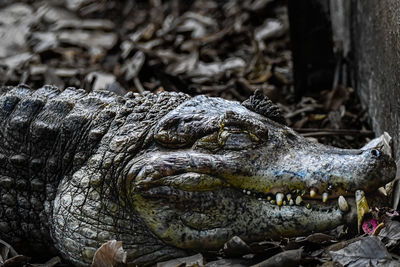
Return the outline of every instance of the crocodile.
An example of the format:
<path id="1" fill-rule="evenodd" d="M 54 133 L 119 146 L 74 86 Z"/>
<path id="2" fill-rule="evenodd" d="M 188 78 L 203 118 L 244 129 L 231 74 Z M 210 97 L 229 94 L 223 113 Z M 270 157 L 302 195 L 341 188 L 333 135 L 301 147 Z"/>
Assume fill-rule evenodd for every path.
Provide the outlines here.
<path id="1" fill-rule="evenodd" d="M 182 93 L 170 92 L 118 95 L 105 91 L 86 92 L 82 89 L 68 88 L 63 90 L 47 85 L 35 90 L 25 85 L 0 88 L 0 238 L 21 249 L 27 248 L 59 253 L 67 260 L 78 266 L 89 266 L 95 252 L 105 241 L 115 239 L 123 242 L 129 266 L 143 266 L 197 252 L 217 250 L 233 236 L 238 236 L 247 242 L 293 236 L 331 229 L 341 224 L 353 221 L 351 200 L 356 190 L 363 190 L 367 195 L 393 179 L 396 168 L 393 159 L 379 147 L 360 149 L 340 149 L 310 141 L 283 124 L 284 120 L 274 104 L 258 92 L 243 103 L 201 95 L 193 97 Z"/>

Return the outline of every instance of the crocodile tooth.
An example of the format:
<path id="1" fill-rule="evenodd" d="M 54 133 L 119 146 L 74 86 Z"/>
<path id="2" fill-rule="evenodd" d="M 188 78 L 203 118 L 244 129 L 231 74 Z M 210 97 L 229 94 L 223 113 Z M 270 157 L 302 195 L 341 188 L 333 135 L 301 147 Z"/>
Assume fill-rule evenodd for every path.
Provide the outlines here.
<path id="1" fill-rule="evenodd" d="M 283 205 L 286 206 L 287 204 L 286 200 L 283 200 Z"/>
<path id="2" fill-rule="evenodd" d="M 322 195 L 322 201 L 325 202 L 328 200 L 328 193 L 326 192 L 325 191 Z"/>
<path id="3" fill-rule="evenodd" d="M 293 200 L 294 199 L 290 199 L 289 201 L 289 205 L 292 206 L 295 204 Z"/>
<path id="4" fill-rule="evenodd" d="M 267 196 L 267 200 L 270 201 L 272 199 L 271 196 Z"/>
<path id="5" fill-rule="evenodd" d="M 387 197 L 387 192 L 385 188 L 383 187 L 381 187 L 378 189 L 379 193 L 383 194 L 382 195 Z"/>
<path id="6" fill-rule="evenodd" d="M 310 197 L 313 198 L 316 194 L 315 188 L 314 190 L 313 187 L 310 191 Z"/>
<path id="7" fill-rule="evenodd" d="M 278 206 L 281 206 L 283 204 L 283 200 L 284 196 L 282 193 L 277 193 L 276 196 L 276 202 Z"/>
<path id="8" fill-rule="evenodd" d="M 273 200 L 270 200 L 271 205 L 272 204 L 275 204 L 276 203 L 275 200 L 271 199 Z"/>
<path id="9" fill-rule="evenodd" d="M 295 202 L 296 205 L 300 205 L 301 204 L 303 200 L 301 196 L 297 196 Z"/>
<path id="10" fill-rule="evenodd" d="M 259 201 L 263 200 L 261 199 L 263 198 L 258 198 Z"/>
<path id="11" fill-rule="evenodd" d="M 311 207 L 310 203 L 307 203 L 306 208 L 308 209 L 312 208 Z"/>
<path id="12" fill-rule="evenodd" d="M 246 190 L 244 189 L 243 188 L 243 193 L 246 194 Z"/>
<path id="13" fill-rule="evenodd" d="M 286 197 L 289 202 L 292 198 L 292 195 L 291 194 L 287 194 Z"/>
<path id="14" fill-rule="evenodd" d="M 251 191 L 247 191 L 247 195 L 250 195 L 251 193 Z"/>
<path id="15" fill-rule="evenodd" d="M 338 199 L 338 203 L 340 210 L 342 210 L 343 212 L 347 212 L 349 210 L 349 206 L 345 198 L 341 195 L 341 197 L 340 195 Z"/>

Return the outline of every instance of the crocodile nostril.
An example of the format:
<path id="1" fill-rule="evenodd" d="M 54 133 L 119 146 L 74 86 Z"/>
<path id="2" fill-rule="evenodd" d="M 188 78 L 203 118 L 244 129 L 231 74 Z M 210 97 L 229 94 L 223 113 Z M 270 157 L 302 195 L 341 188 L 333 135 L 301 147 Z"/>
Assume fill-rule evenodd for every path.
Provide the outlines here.
<path id="1" fill-rule="evenodd" d="M 376 149 L 372 149 L 371 152 L 372 155 L 376 157 L 379 157 L 380 155 L 380 151 Z"/>

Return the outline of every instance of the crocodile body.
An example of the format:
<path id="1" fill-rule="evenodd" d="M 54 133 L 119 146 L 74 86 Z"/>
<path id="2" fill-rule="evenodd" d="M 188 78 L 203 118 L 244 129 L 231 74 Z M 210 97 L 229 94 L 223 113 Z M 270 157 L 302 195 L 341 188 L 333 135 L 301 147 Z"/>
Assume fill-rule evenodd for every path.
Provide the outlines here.
<path id="1" fill-rule="evenodd" d="M 357 188 L 369 192 L 376 189 L 394 178 L 395 168 L 394 161 L 378 149 L 352 150 L 337 149 L 308 141 L 277 121 L 282 121 L 275 109 L 259 95 L 244 103 L 203 96 L 192 97 L 179 93 L 168 93 L 118 96 L 104 91 L 86 92 L 80 89 L 68 88 L 63 91 L 49 85 L 36 90 L 22 86 L 1 88 L 0 96 L 0 238 L 16 245 L 51 248 L 76 265 L 89 265 L 96 249 L 109 239 L 122 240 L 131 265 L 146 265 L 170 258 L 184 256 L 189 251 L 201 251 L 219 248 L 235 234 L 248 241 L 291 236 L 330 229 L 350 219 L 349 214 L 339 209 L 336 201 L 339 196 L 352 196 Z M 302 194 L 305 202 L 297 205 L 293 202 Z M 305 206 L 307 194 L 312 191 L 312 197 Z"/>

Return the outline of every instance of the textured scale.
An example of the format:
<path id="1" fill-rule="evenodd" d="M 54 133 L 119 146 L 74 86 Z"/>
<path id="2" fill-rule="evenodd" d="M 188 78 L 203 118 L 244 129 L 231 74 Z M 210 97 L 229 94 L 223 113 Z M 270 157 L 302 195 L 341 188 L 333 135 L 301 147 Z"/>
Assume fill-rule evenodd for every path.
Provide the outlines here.
<path id="1" fill-rule="evenodd" d="M 87 94 L 83 89 L 68 88 L 62 91 L 52 86 L 46 86 L 34 91 L 23 84 L 17 87 L 5 87 L 0 90 L 0 231 L 1 238 L 13 244 L 24 243 L 24 248 L 30 241 L 34 247 L 43 246 L 47 248 L 52 246 L 53 242 L 51 237 L 52 229 L 53 204 L 60 181 L 66 183 L 75 172 L 85 165 L 90 157 L 99 159 L 97 163 L 107 165 L 110 173 L 120 172 L 118 162 L 131 158 L 144 142 L 147 133 L 158 118 L 188 98 L 186 95 L 172 93 L 155 95 L 151 94 L 141 97 L 137 95 L 131 98 L 124 98 L 105 91 L 95 91 Z M 111 174 L 98 173 L 103 176 L 107 175 L 111 180 L 102 179 L 102 183 L 115 186 L 117 179 L 111 179 Z"/>
<path id="2" fill-rule="evenodd" d="M 242 102 L 242 105 L 251 110 L 255 112 L 271 119 L 272 120 L 282 124 L 286 125 L 286 122 L 284 118 L 281 114 L 279 109 L 278 106 L 274 105 L 271 100 L 268 99 L 268 97 L 264 96 L 261 90 L 256 90 L 254 94 L 248 99 Z"/>

